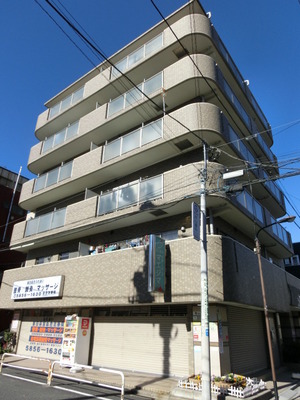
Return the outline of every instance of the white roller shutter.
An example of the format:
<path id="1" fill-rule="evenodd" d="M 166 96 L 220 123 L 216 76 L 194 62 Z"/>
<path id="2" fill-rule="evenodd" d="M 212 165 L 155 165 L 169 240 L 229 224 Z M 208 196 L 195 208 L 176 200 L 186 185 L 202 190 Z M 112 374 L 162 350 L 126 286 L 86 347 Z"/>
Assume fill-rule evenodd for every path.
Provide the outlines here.
<path id="1" fill-rule="evenodd" d="M 268 367 L 268 354 L 265 331 L 263 313 L 259 311 L 249 309 L 234 307 L 228 307 L 229 339 L 231 367 L 233 373 L 248 375 L 249 374 L 264 369 Z"/>
<path id="2" fill-rule="evenodd" d="M 92 364 L 100 366 L 168 375 L 183 376 L 188 375 L 189 356 L 188 347 L 188 335 L 185 317 L 156 317 L 96 317 L 94 321 L 94 338 L 92 356 Z"/>

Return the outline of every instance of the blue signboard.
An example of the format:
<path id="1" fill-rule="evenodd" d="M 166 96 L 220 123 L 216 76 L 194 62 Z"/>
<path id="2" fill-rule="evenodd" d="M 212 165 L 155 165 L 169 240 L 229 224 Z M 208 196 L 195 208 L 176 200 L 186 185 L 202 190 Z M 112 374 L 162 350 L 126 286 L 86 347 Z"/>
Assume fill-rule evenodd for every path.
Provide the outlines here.
<path id="1" fill-rule="evenodd" d="M 195 240 L 200 241 L 200 209 L 199 205 L 194 202 L 192 204 L 192 226 L 193 236 Z"/>
<path id="2" fill-rule="evenodd" d="M 165 240 L 155 235 L 151 234 L 149 238 L 149 253 L 148 276 L 148 291 L 151 292 L 155 291 L 164 292 L 165 288 Z"/>

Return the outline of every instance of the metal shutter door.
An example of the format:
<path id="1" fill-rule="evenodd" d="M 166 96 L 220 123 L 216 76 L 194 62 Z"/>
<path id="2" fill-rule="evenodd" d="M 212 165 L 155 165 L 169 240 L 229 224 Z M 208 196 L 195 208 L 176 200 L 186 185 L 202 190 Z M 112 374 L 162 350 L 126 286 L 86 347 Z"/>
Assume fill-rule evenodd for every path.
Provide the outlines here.
<path id="1" fill-rule="evenodd" d="M 106 317 L 96 317 L 94 321 L 94 339 L 92 357 L 92 364 L 106 367 L 177 376 L 188 375 L 188 335 L 185 317 Z"/>
<path id="2" fill-rule="evenodd" d="M 249 309 L 234 307 L 228 307 L 229 339 L 231 364 L 231 368 L 233 373 L 248 375 L 249 374 L 264 369 L 268 367 L 268 354 L 264 324 L 263 313 L 259 311 Z"/>

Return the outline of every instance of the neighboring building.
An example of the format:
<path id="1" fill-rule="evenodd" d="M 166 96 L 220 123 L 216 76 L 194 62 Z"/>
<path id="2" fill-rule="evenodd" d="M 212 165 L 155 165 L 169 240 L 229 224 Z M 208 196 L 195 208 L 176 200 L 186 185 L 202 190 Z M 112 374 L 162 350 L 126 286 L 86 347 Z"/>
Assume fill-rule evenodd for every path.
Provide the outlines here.
<path id="1" fill-rule="evenodd" d="M 292 328 L 292 330 L 289 335 L 290 339 L 290 346 L 286 346 L 285 351 L 289 360 L 293 361 L 298 362 L 300 355 L 300 346 L 298 342 L 298 352 L 295 347 L 295 343 L 300 336 L 300 322 L 298 310 L 293 312 L 290 315 L 290 320 L 289 322 Z M 286 271 L 290 274 L 300 279 L 300 263 L 299 259 L 300 255 L 300 241 L 293 244 L 294 254 L 290 257 L 284 260 L 285 266 Z M 298 303 L 300 304 L 300 299 L 298 296 L 298 292 L 291 286 L 291 295 L 294 299 L 298 299 Z M 285 341 L 288 343 L 288 336 Z"/>
<path id="2" fill-rule="evenodd" d="M 9 245 L 14 224 L 25 220 L 27 212 L 18 206 L 18 205 L 22 184 L 29 180 L 28 179 L 20 175 L 1 167 L 0 168 L 0 286 L 4 270 L 15 268 L 19 268 L 26 259 L 26 254 L 23 254 L 17 251 L 13 251 L 9 249 Z M 0 310 L 0 332 L 5 329 L 8 328 L 12 317 L 12 312 L 8 310 Z"/>
<path id="3" fill-rule="evenodd" d="M 294 254 L 290 257 L 284 260 L 286 271 L 300 278 L 300 263 L 299 259 L 300 255 L 300 242 L 296 242 L 298 243 L 293 243 Z"/>
<path id="4" fill-rule="evenodd" d="M 0 307 L 19 311 L 19 319 L 13 322 L 19 334 L 17 353 L 58 358 L 61 351 L 59 331 L 65 316 L 74 314 L 92 318 L 93 331 L 88 360 L 95 365 L 169 375 L 186 376 L 200 371 L 200 244 L 192 236 L 191 203 L 199 203 L 200 179 L 203 168 L 203 139 L 209 146 L 208 172 L 206 182 L 208 277 L 212 372 L 217 375 L 231 372 L 248 374 L 269 367 L 260 279 L 254 240 L 255 232 L 286 214 L 283 192 L 269 178 L 278 174 L 276 157 L 271 150 L 273 142 L 271 127 L 199 2 L 192 1 L 166 18 L 179 41 L 165 22 L 159 23 L 46 103 L 47 110 L 38 117 L 35 134 L 39 141 L 30 151 L 28 168 L 39 177 L 24 184 L 19 205 L 31 211 L 26 221 L 15 225 L 10 246 L 28 255 L 25 268 L 6 271 L 1 291 Z M 267 297 L 276 366 L 280 366 L 282 346 L 292 333 L 291 313 L 299 314 L 300 283 L 298 279 L 286 273 L 283 260 L 292 256 L 293 250 L 290 234 L 280 225 L 276 224 L 260 232 Z M 148 292 L 149 234 L 157 234 L 166 240 L 165 292 Z M 239 169 L 242 164 L 250 169 L 238 182 L 257 182 L 238 192 L 224 191 L 223 172 Z M 226 181 L 226 187 L 237 182 Z"/>

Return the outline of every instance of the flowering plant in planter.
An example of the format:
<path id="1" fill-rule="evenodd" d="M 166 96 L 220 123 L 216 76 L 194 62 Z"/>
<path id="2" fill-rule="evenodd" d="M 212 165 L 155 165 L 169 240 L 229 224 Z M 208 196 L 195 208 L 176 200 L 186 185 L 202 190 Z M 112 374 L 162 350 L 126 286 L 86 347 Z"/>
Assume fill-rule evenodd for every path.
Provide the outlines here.
<path id="1" fill-rule="evenodd" d="M 240 386 L 245 387 L 246 385 L 246 377 L 232 373 L 229 373 L 229 374 L 222 376 L 212 376 L 212 382 L 217 386 L 229 387 L 232 386 Z"/>

